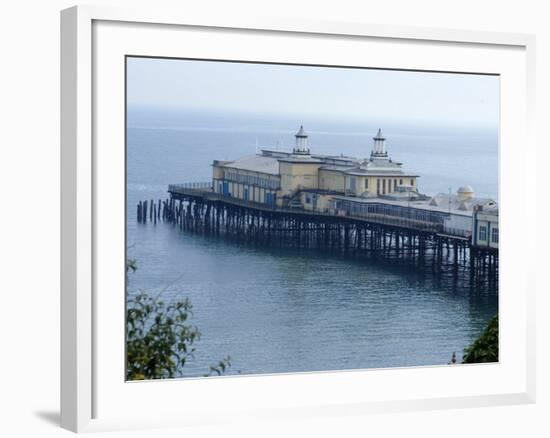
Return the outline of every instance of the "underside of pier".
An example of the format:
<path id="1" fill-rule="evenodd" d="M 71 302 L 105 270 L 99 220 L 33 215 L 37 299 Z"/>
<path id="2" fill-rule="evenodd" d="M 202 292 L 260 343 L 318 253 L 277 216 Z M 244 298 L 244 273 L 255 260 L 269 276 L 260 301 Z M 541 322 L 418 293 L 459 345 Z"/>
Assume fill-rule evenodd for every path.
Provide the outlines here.
<path id="1" fill-rule="evenodd" d="M 140 202 L 136 209 L 138 222 L 155 224 L 159 221 L 168 222 L 182 231 L 226 238 L 243 244 L 299 248 L 311 248 L 347 255 L 373 258 L 401 265 L 412 265 L 423 271 L 428 270 L 446 275 L 456 279 L 467 277 L 477 283 L 483 283 L 494 289 L 498 283 L 498 249 L 472 247 L 468 239 L 443 234 L 436 224 L 404 220 L 392 217 L 354 217 L 269 207 L 262 204 L 245 203 L 236 199 L 224 199 L 214 194 L 207 196 L 200 192 L 184 192 L 170 193 L 170 198 L 166 200 Z"/>

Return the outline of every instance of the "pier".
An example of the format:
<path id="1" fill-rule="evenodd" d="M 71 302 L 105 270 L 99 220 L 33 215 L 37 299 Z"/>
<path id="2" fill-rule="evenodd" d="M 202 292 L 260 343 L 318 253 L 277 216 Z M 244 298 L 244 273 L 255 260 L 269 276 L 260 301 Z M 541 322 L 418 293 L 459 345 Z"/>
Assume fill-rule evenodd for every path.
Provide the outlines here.
<path id="1" fill-rule="evenodd" d="M 165 200 L 140 201 L 137 207 L 137 219 L 140 224 L 165 222 L 184 232 L 189 232 L 210 236 L 219 236 L 244 244 L 297 248 L 310 248 L 350 255 L 361 256 L 388 261 L 401 265 L 412 265 L 419 269 L 444 274 L 456 279 L 466 277 L 476 282 L 494 286 L 498 284 L 498 248 L 473 246 L 468 237 L 446 233 L 442 223 L 370 212 L 354 215 L 280 207 L 226 196 L 215 192 L 205 184 L 185 185 L 170 185 L 168 189 L 170 197 Z"/>

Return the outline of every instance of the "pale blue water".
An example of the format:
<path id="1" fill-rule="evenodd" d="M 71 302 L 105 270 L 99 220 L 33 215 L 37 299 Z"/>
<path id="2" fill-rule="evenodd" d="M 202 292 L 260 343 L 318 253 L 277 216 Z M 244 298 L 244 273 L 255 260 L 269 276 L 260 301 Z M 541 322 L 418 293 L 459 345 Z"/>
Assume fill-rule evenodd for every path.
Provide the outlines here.
<path id="1" fill-rule="evenodd" d="M 475 290 L 466 284 L 453 285 L 417 271 L 369 261 L 327 255 L 313 251 L 243 247 L 231 242 L 184 233 L 166 224 L 136 224 L 136 205 L 139 200 L 166 198 L 167 184 L 210 180 L 212 159 L 230 159 L 255 152 L 256 139 L 261 147 L 291 149 L 298 124 L 303 123 L 310 135 L 310 146 L 314 152 L 363 156 L 370 154 L 372 138 L 378 127 L 323 120 L 290 120 L 259 114 L 252 117 L 129 110 L 127 139 L 128 214 L 127 235 L 129 257 L 136 258 L 140 269 L 130 277 L 129 294 L 141 289 L 161 293 L 165 299 L 189 296 L 194 306 L 193 324 L 199 327 L 202 337 L 196 346 L 196 356 L 182 370 L 184 376 L 202 376 L 209 366 L 229 354 L 234 360 L 228 374 L 269 373 L 364 368 L 447 364 L 454 350 L 460 358 L 464 348 L 479 334 L 498 308 L 497 291 Z M 391 157 L 419 175 L 419 189 L 428 194 L 457 189 L 459 185 L 470 184 L 480 196 L 498 197 L 498 139 L 496 130 L 474 130 L 433 127 L 382 125 Z"/>

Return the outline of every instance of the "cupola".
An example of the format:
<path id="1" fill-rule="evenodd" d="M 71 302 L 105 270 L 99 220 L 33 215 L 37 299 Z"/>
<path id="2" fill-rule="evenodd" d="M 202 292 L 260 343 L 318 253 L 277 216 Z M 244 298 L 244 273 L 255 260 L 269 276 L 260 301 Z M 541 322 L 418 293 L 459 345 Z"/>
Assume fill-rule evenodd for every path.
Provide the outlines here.
<path id="1" fill-rule="evenodd" d="M 296 141 L 295 147 L 293 151 L 294 154 L 309 155 L 310 153 L 308 141 L 308 137 L 302 125 L 299 130 L 295 135 Z"/>
<path id="2" fill-rule="evenodd" d="M 386 149 L 385 142 L 386 138 L 384 137 L 380 128 L 379 129 L 377 133 L 377 135 L 372 139 L 374 140 L 373 149 L 371 153 L 371 157 L 376 158 L 388 158 L 388 155 Z"/>
<path id="3" fill-rule="evenodd" d="M 464 200 L 470 199 L 474 197 L 475 193 L 473 189 L 470 185 L 464 185 L 459 188 L 457 192 L 457 196 L 459 200 L 463 201 Z"/>

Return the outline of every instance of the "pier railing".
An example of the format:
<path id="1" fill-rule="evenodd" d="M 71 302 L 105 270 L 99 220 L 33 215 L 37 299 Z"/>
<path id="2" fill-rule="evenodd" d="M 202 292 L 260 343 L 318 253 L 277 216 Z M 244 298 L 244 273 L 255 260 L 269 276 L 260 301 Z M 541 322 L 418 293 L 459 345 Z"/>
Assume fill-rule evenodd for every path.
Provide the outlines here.
<path id="1" fill-rule="evenodd" d="M 212 182 L 210 181 L 206 181 L 204 182 L 191 182 L 179 184 L 173 184 L 169 185 L 169 192 L 172 191 L 180 189 L 212 189 Z"/>
<path id="2" fill-rule="evenodd" d="M 372 213 L 358 213 L 354 214 L 331 211 L 308 210 L 302 209 L 277 207 L 272 205 L 245 200 L 221 194 L 214 192 L 210 183 L 198 186 L 203 183 L 192 183 L 186 184 L 169 185 L 168 192 L 173 195 L 185 197 L 200 198 L 210 201 L 220 201 L 232 205 L 253 208 L 263 211 L 269 211 L 299 215 L 308 215 L 322 217 L 338 218 L 377 223 L 378 224 L 394 226 L 428 232 L 437 233 L 443 230 L 442 224 L 408 218 Z"/>
<path id="3" fill-rule="evenodd" d="M 214 192 L 211 183 L 206 187 L 188 187 L 182 184 L 176 185 L 169 185 L 168 192 L 172 194 L 194 197 L 195 198 L 203 198 L 210 201 L 222 201 L 229 204 L 240 206 L 255 208 L 262 210 L 277 211 L 284 210 L 268 204 L 245 200 L 229 196 Z"/>

